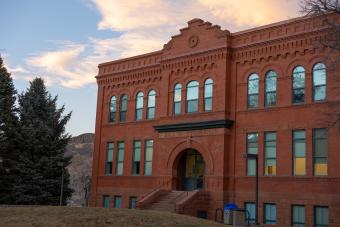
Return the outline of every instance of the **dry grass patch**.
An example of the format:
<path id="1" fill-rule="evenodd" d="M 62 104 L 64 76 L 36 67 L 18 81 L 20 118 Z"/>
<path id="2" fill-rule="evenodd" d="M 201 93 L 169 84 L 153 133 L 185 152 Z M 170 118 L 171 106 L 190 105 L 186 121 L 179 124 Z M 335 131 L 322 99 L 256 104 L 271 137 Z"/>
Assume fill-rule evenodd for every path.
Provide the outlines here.
<path id="1" fill-rule="evenodd" d="M 46 206 L 42 207 L 16 207 L 0 208 L 0 226 L 9 227 L 24 227 L 28 226 L 35 227 L 64 227 L 66 226 L 79 227 L 103 226 L 108 227 L 114 226 L 121 227 L 128 226 L 173 227 L 190 227 L 199 226 L 220 227 L 224 225 L 210 221 L 184 215 L 180 215 L 171 213 L 154 211 L 122 209 L 87 208 L 69 207 L 53 207 Z"/>

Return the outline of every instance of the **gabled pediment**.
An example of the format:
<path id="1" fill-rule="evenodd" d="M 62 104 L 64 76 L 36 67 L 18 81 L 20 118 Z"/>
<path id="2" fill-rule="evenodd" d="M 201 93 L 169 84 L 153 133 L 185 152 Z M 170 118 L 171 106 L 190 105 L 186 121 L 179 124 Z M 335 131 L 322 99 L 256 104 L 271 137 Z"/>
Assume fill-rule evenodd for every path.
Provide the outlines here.
<path id="1" fill-rule="evenodd" d="M 226 47 L 229 34 L 231 33 L 227 30 L 221 30 L 221 27 L 217 25 L 213 25 L 209 22 L 205 22 L 200 19 L 193 19 L 188 22 L 188 27 L 180 29 L 180 34 L 173 36 L 169 42 L 164 45 L 163 52 L 164 57 L 177 55 L 184 54 L 190 52 L 197 52 L 222 47 Z"/>

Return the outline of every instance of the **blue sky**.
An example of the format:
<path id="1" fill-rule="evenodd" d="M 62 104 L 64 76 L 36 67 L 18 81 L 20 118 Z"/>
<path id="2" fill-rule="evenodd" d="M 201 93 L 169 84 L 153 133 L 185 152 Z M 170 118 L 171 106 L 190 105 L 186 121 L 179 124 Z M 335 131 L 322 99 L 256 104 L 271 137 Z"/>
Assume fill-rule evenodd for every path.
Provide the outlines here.
<path id="1" fill-rule="evenodd" d="M 199 18 L 209 21 L 233 32 L 299 16 L 297 0 L 241 0 L 237 1 L 229 0 L 144 0 L 132 1 L 109 0 L 0 0 L 0 13 L 0 52 L 5 61 L 6 66 L 13 75 L 16 88 L 20 93 L 28 87 L 28 81 L 37 76 L 44 78 L 50 92 L 59 97 L 59 105 L 65 105 L 67 110 L 73 112 L 72 118 L 67 127 L 67 131 L 75 136 L 87 132 L 94 132 L 97 92 L 97 87 L 94 77 L 97 72 L 97 65 L 103 62 L 161 49 L 171 36 L 177 34 L 179 29 L 186 26 L 186 22 L 194 18 Z"/>

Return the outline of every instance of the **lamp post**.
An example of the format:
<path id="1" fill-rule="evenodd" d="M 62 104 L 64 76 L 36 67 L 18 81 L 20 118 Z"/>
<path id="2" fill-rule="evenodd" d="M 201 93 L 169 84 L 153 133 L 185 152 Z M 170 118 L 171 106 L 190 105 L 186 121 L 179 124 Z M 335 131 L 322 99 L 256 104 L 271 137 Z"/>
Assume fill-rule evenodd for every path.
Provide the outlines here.
<path id="1" fill-rule="evenodd" d="M 256 181 L 255 197 L 255 203 L 256 207 L 255 214 L 255 224 L 258 225 L 259 225 L 258 218 L 258 208 L 259 196 L 259 192 L 258 187 L 259 189 L 259 182 L 258 165 L 258 154 L 248 154 L 248 153 L 243 156 L 248 159 L 255 159 L 256 163 Z"/>
<path id="2" fill-rule="evenodd" d="M 61 166 L 62 171 L 61 180 L 60 197 L 60 204 L 58 205 L 62 206 L 63 196 L 63 191 L 64 177 L 64 173 L 63 162 L 58 162 L 57 164 L 60 168 Z"/>

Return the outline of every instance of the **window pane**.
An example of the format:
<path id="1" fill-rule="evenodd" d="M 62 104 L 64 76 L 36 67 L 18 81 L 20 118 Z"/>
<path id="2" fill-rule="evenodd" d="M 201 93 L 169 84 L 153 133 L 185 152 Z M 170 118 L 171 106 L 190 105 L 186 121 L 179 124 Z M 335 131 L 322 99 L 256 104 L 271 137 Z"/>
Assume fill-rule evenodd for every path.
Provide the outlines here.
<path id="1" fill-rule="evenodd" d="M 137 198 L 138 197 L 130 197 L 129 202 L 129 208 L 132 209 L 136 208 Z"/>
<path id="2" fill-rule="evenodd" d="M 276 205 L 274 204 L 265 204 L 264 209 L 265 207 L 265 221 L 264 219 L 265 224 L 275 224 L 276 222 Z"/>
<path id="3" fill-rule="evenodd" d="M 298 89 L 294 89 L 293 92 L 293 103 L 304 103 L 305 99 L 305 90 L 303 87 L 302 89 L 300 88 Z"/>
<path id="4" fill-rule="evenodd" d="M 116 175 L 122 175 L 123 173 L 123 163 L 117 163 Z"/>
<path id="5" fill-rule="evenodd" d="M 267 159 L 265 163 L 265 175 L 276 175 L 276 159 Z"/>
<path id="6" fill-rule="evenodd" d="M 111 112 L 115 112 L 116 110 L 116 98 L 114 95 L 111 99 L 110 104 L 110 110 Z"/>
<path id="7" fill-rule="evenodd" d="M 257 74 L 253 74 L 249 77 L 248 82 L 248 94 L 258 94 L 259 92 L 259 78 Z"/>
<path id="8" fill-rule="evenodd" d="M 249 223 L 255 223 L 256 210 L 256 206 L 255 203 L 246 203 L 245 205 L 245 209 L 246 209 L 249 215 L 248 217 L 247 215 L 247 219 L 249 220 Z"/>
<path id="9" fill-rule="evenodd" d="M 143 108 L 143 98 L 144 96 L 142 92 L 140 92 L 137 94 L 136 107 L 138 109 Z"/>
<path id="10" fill-rule="evenodd" d="M 270 71 L 266 74 L 265 85 L 265 91 L 266 93 L 265 98 L 265 102 L 266 106 L 271 106 L 276 105 L 276 87 L 277 85 L 276 72 L 272 71 Z"/>
<path id="11" fill-rule="evenodd" d="M 211 80 L 210 78 L 206 80 L 205 83 L 204 97 L 206 98 L 211 97 L 213 97 L 213 83 L 212 78 Z"/>
<path id="12" fill-rule="evenodd" d="M 155 103 L 156 93 L 154 90 L 151 90 L 148 95 L 148 107 L 155 107 Z"/>
<path id="13" fill-rule="evenodd" d="M 153 107 L 149 108 L 148 107 L 147 119 L 154 119 L 155 113 L 155 108 Z"/>
<path id="14" fill-rule="evenodd" d="M 103 207 L 105 208 L 109 208 L 110 203 L 110 199 L 109 196 L 105 195 L 103 197 Z"/>
<path id="15" fill-rule="evenodd" d="M 137 109 L 136 112 L 136 120 L 142 120 L 143 113 L 143 109 Z"/>
<path id="16" fill-rule="evenodd" d="M 293 86 L 294 90 L 296 88 L 304 88 L 305 86 L 305 71 L 303 67 L 299 66 L 295 68 L 293 72 Z"/>
<path id="17" fill-rule="evenodd" d="M 250 176 L 255 176 L 256 174 L 256 160 L 254 159 L 247 159 L 247 175 Z"/>
<path id="18" fill-rule="evenodd" d="M 276 105 L 276 92 L 267 92 L 266 95 L 266 103 L 265 101 L 266 106 L 272 106 Z"/>
<path id="19" fill-rule="evenodd" d="M 204 101 L 205 106 L 204 107 L 205 111 L 212 111 L 212 98 L 206 98 Z"/>
<path id="20" fill-rule="evenodd" d="M 187 112 L 191 113 L 192 112 L 197 112 L 198 110 L 198 100 L 190 100 L 192 101 L 187 101 Z"/>
<path id="21" fill-rule="evenodd" d="M 133 161 L 140 161 L 141 152 L 141 148 L 136 146 L 135 146 L 133 158 Z M 139 141 L 138 143 L 140 143 Z"/>
<path id="22" fill-rule="evenodd" d="M 177 101 L 181 101 L 181 94 L 182 90 L 181 92 L 182 87 L 181 84 L 176 84 L 174 91 L 174 99 L 175 103 Z"/>
<path id="23" fill-rule="evenodd" d="M 329 220 L 328 207 L 315 207 L 315 222 L 317 223 L 315 223 L 318 227 L 318 225 L 323 226 L 327 226 L 329 225 L 329 221 L 327 220 Z"/>
<path id="24" fill-rule="evenodd" d="M 117 208 L 121 208 L 121 197 L 119 196 L 115 196 L 114 199 L 114 207 Z"/>
<path id="25" fill-rule="evenodd" d="M 327 175 L 328 173 L 328 162 L 327 158 L 314 158 L 314 175 L 318 175 L 320 176 Z"/>
<path id="26" fill-rule="evenodd" d="M 328 144 L 327 135 L 327 129 L 314 129 L 313 132 L 313 141 L 314 139 L 313 146 L 314 175 L 327 175 L 328 173 L 327 168 L 328 170 L 328 149 L 327 142 Z"/>
<path id="27" fill-rule="evenodd" d="M 318 87 L 314 87 L 314 101 L 320 101 L 325 99 L 326 97 L 326 86 L 316 86 Z"/>
<path id="28" fill-rule="evenodd" d="M 145 175 L 152 175 L 152 162 L 146 162 L 145 165 Z"/>
<path id="29" fill-rule="evenodd" d="M 306 158 L 302 157 L 304 158 L 294 158 L 294 174 L 297 175 L 305 175 L 306 173 Z"/>
<path id="30" fill-rule="evenodd" d="M 253 108 L 258 107 L 259 103 L 259 99 L 258 94 L 254 94 L 256 95 L 249 95 L 248 98 L 248 106 L 249 108 Z"/>
<path id="31" fill-rule="evenodd" d="M 192 82 L 188 83 L 187 88 L 187 100 L 193 100 L 198 99 L 199 87 L 199 83 L 196 81 L 190 81 Z"/>
<path id="32" fill-rule="evenodd" d="M 181 112 L 181 103 L 179 102 L 175 102 L 174 107 L 174 113 L 176 114 L 180 114 Z"/>
<path id="33" fill-rule="evenodd" d="M 324 64 L 322 63 L 317 63 L 313 68 L 313 93 L 314 93 L 313 97 L 314 101 L 318 101 L 326 99 L 326 68 Z"/>
<path id="34" fill-rule="evenodd" d="M 266 89 L 265 87 L 266 92 L 276 91 L 276 73 L 273 71 L 269 71 L 266 75 Z"/>
<path id="35" fill-rule="evenodd" d="M 326 71 L 324 70 L 315 70 L 313 73 L 313 85 L 325 85 L 326 83 Z"/>
<path id="36" fill-rule="evenodd" d="M 127 95 L 123 95 L 121 98 L 121 103 L 120 110 L 122 111 L 126 111 L 127 107 Z"/>
<path id="37" fill-rule="evenodd" d="M 292 223 L 294 227 L 300 227 L 305 226 L 305 210 L 304 206 L 292 206 Z"/>

